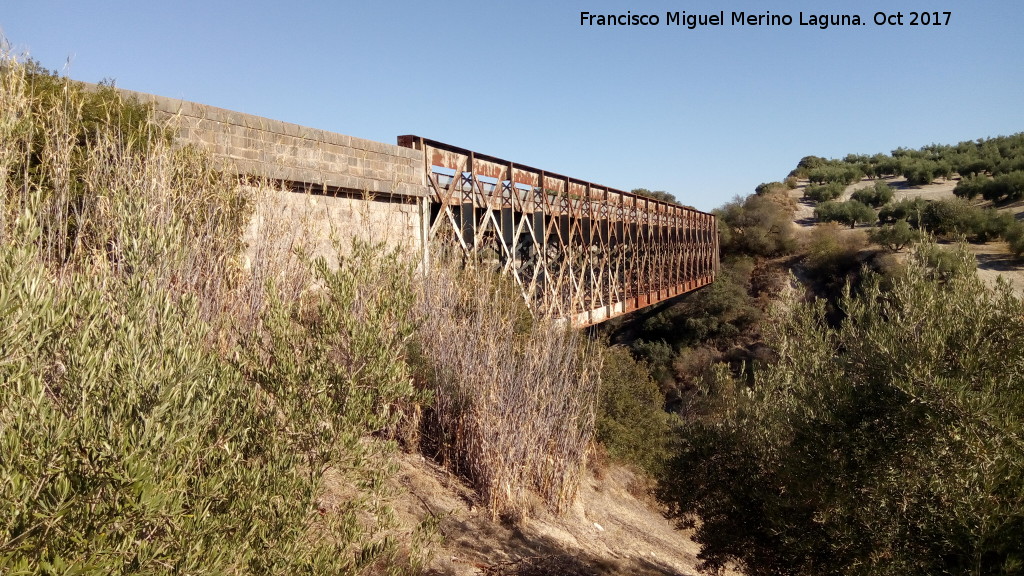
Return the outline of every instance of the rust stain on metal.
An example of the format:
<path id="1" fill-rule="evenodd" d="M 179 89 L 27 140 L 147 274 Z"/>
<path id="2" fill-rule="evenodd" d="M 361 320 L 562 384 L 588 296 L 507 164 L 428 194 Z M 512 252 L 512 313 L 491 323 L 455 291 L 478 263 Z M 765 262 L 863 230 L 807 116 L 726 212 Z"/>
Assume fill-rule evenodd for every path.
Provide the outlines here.
<path id="1" fill-rule="evenodd" d="M 399 145 L 424 151 L 431 198 L 439 210 L 430 227 L 430 240 L 446 240 L 516 278 L 534 314 L 561 317 L 580 327 L 592 325 L 713 283 L 719 265 L 717 224 L 712 214 L 587 182 L 416 136 L 399 136 Z M 440 177 L 437 169 L 455 171 L 455 175 Z"/>

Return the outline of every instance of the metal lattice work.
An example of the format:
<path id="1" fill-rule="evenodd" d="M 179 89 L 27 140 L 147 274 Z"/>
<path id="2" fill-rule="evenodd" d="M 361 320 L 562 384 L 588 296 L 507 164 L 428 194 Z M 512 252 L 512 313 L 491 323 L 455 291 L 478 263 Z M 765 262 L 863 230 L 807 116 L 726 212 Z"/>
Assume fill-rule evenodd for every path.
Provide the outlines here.
<path id="1" fill-rule="evenodd" d="M 431 217 L 425 239 L 431 243 L 452 246 L 511 275 L 522 288 L 525 299 L 535 313 L 568 319 L 576 326 L 588 326 L 707 285 L 714 280 L 718 265 L 718 228 L 713 215 L 692 209 L 562 176 L 415 136 L 400 136 L 399 145 L 424 151 Z"/>

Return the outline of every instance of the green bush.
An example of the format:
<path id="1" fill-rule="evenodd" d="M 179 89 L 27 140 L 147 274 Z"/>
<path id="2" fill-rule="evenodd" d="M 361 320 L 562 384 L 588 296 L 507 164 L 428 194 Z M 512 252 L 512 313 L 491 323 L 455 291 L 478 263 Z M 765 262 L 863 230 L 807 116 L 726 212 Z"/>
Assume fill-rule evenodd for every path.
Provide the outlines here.
<path id="1" fill-rule="evenodd" d="M 816 168 L 812 168 L 807 171 L 807 176 L 810 182 L 822 184 L 829 183 L 836 183 L 844 185 L 849 185 L 861 179 L 864 175 L 858 166 L 832 163 Z"/>
<path id="2" fill-rule="evenodd" d="M 1009 244 L 1012 251 L 1018 259 L 1024 254 L 1024 224 L 1018 222 L 1014 222 L 1009 226 L 1004 234 L 1004 238 Z"/>
<path id="3" fill-rule="evenodd" d="M 793 186 L 791 188 L 788 183 L 779 182 L 775 181 L 776 182 L 764 183 L 758 185 L 755 189 L 755 194 L 762 195 L 773 193 L 785 193 L 790 189 L 795 188 L 795 181 Z"/>
<path id="4" fill-rule="evenodd" d="M 859 223 L 868 223 L 873 222 L 876 218 L 876 213 L 868 206 L 855 200 L 851 200 L 844 202 L 838 202 L 832 201 L 824 203 L 815 208 L 814 214 L 817 219 L 822 222 L 836 222 L 848 225 L 852 228 Z"/>
<path id="5" fill-rule="evenodd" d="M 936 178 L 936 167 L 931 163 L 923 161 L 916 161 L 904 165 L 903 172 L 908 184 L 912 186 L 921 186 L 929 184 Z"/>
<path id="6" fill-rule="evenodd" d="M 653 380 L 666 390 L 670 389 L 674 381 L 672 370 L 672 365 L 675 354 L 674 347 L 663 339 L 653 340 L 646 340 L 641 338 L 632 343 L 631 349 L 634 354 L 645 362 L 648 367 L 649 373 Z M 654 336 L 653 332 L 645 332 L 648 337 Z"/>
<path id="7" fill-rule="evenodd" d="M 734 562 L 745 575 L 889 574 L 930 576 L 934 574 L 1007 575 L 1024 572 L 1024 447 L 1021 443 L 1024 402 L 1021 389 L 1009 375 L 1024 370 L 1024 351 L 1017 344 L 1024 335 L 1024 304 L 1004 286 L 993 292 L 969 272 L 970 253 L 950 253 L 964 265 L 941 278 L 934 276 L 920 253 L 886 293 L 877 281 L 865 283 L 861 296 L 846 295 L 841 304 L 847 319 L 834 328 L 825 321 L 823 304 L 788 302 L 768 328 L 779 362 L 758 372 L 755 384 L 748 389 L 719 372 L 719 390 L 735 390 L 714 416 L 685 423 L 658 492 L 678 522 L 695 527 L 704 569 L 720 569 Z"/>
<path id="8" fill-rule="evenodd" d="M 1010 202 L 1019 200 L 1024 197 L 1024 171 L 1011 171 L 991 178 L 981 175 L 963 177 L 954 190 L 956 196 L 970 200 L 978 196 L 994 202 Z"/>
<path id="9" fill-rule="evenodd" d="M 982 196 L 987 200 L 991 200 L 995 202 L 1010 202 L 1019 200 L 1024 197 L 1024 171 L 1014 171 L 999 175 L 987 182 L 982 190 Z"/>
<path id="10" fill-rule="evenodd" d="M 921 216 L 921 226 L 935 234 L 952 238 L 962 235 L 970 236 L 974 241 L 984 242 L 1003 235 L 1014 221 L 1012 215 L 992 209 L 977 207 L 960 198 L 930 202 L 926 204 Z"/>
<path id="11" fill-rule="evenodd" d="M 922 215 L 928 202 L 918 197 L 913 198 L 908 198 L 883 206 L 879 212 L 879 221 L 884 224 L 893 224 L 900 220 L 905 220 L 913 227 L 919 227 Z"/>
<path id="12" fill-rule="evenodd" d="M 601 374 L 601 386 L 596 423 L 596 439 L 606 447 L 612 458 L 637 466 L 651 473 L 658 473 L 667 455 L 666 449 L 670 428 L 670 416 L 664 409 L 665 398 L 658 386 L 652 379 L 645 364 L 634 360 L 627 348 L 613 347 L 605 351 Z"/>
<path id="13" fill-rule="evenodd" d="M 760 312 L 749 295 L 751 278 L 754 264 L 750 258 L 735 258 L 723 262 L 718 276 L 713 284 L 684 297 L 677 303 L 647 319 L 643 325 L 644 341 L 638 341 L 634 347 L 634 352 L 649 364 L 656 381 L 663 382 L 671 379 L 673 350 L 705 343 L 725 344 L 740 334 L 750 330 L 760 319 Z"/>
<path id="14" fill-rule="evenodd" d="M 404 362 L 404 339 L 410 327 L 394 320 L 410 298 L 409 277 L 358 251 L 334 274 L 320 266 L 319 289 L 306 286 L 295 303 L 278 297 L 254 326 L 240 312 L 262 309 L 263 286 L 252 287 L 238 266 L 246 204 L 237 181 L 210 170 L 210 162 L 195 150 L 173 150 L 160 129 L 118 123 L 138 109 L 114 97 L 95 124 L 86 113 L 91 96 L 69 81 L 52 102 L 32 91 L 33 82 L 44 82 L 16 61 L 0 61 L 0 368 L 0 552 L 0 574 L 168 574 L 397 573 L 405 566 L 394 559 L 399 545 L 388 533 L 391 510 L 383 505 L 384 455 L 393 444 L 372 435 L 386 431 L 402 401 L 412 397 Z M 248 334 L 242 349 L 234 341 L 239 331 Z"/>
<path id="15" fill-rule="evenodd" d="M 806 187 L 804 193 L 804 198 L 810 200 L 817 202 L 826 202 L 841 197 L 847 185 L 837 182 L 825 184 L 811 184 Z"/>
<path id="16" fill-rule="evenodd" d="M 844 236 L 838 226 L 834 223 L 827 223 L 813 227 L 807 243 L 806 248 L 807 255 L 804 260 L 804 265 L 814 278 L 819 278 L 830 284 L 836 282 L 843 283 L 846 276 L 858 269 L 860 265 L 858 254 L 865 244 L 863 232 L 851 232 Z"/>
<path id="17" fill-rule="evenodd" d="M 921 235 L 920 231 L 913 229 L 906 220 L 899 220 L 894 224 L 885 224 L 870 231 L 869 236 L 872 242 L 879 244 L 892 251 L 897 252 L 921 239 Z"/>
<path id="18" fill-rule="evenodd" d="M 760 195 L 750 195 L 743 199 L 737 198 L 714 211 L 719 220 L 719 228 L 721 235 L 720 247 L 723 254 L 758 256 L 776 256 L 792 252 L 796 244 L 788 198 L 773 194 Z"/>
<path id="19" fill-rule="evenodd" d="M 53 284 L 32 242 L 40 237 L 25 218 L 20 229 L 28 246 L 0 249 L 0 307 L 9 321 L 0 326 L 5 362 L 0 363 L 0 429 L 4 430 L 1 466 L 6 481 L 0 488 L 8 512 L 0 520 L 0 570 L 9 572 L 102 572 L 165 573 L 169 568 L 194 573 L 219 573 L 241 566 L 255 573 L 295 568 L 305 546 L 300 535 L 315 494 L 294 453 L 287 449 L 268 398 L 204 347 L 208 327 L 198 318 L 195 303 L 154 287 L 152 278 L 138 274 L 122 280 L 105 274 L 75 275 Z"/>
<path id="20" fill-rule="evenodd" d="M 679 204 L 678 199 L 672 194 L 665 191 L 654 191 L 644 188 L 631 189 L 631 193 L 641 196 L 647 197 L 673 204 Z"/>
<path id="21" fill-rule="evenodd" d="M 987 184 L 991 180 L 985 176 L 969 175 L 964 175 L 957 184 L 953 192 L 958 197 L 971 200 L 983 194 Z"/>
<path id="22" fill-rule="evenodd" d="M 894 191 L 887 183 L 877 180 L 871 188 L 865 188 L 855 191 L 850 198 L 875 208 L 879 208 L 893 201 Z"/>
<path id="23" fill-rule="evenodd" d="M 921 226 L 933 233 L 946 236 L 953 236 L 969 233 L 975 226 L 977 218 L 977 209 L 966 201 L 959 199 L 928 202 L 922 215 Z"/>

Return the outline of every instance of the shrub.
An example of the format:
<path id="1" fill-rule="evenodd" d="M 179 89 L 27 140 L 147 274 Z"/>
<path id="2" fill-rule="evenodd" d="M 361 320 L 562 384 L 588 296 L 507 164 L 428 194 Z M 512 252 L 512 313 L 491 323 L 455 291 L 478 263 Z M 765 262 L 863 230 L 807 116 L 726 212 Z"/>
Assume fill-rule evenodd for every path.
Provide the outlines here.
<path id="1" fill-rule="evenodd" d="M 957 199 L 928 202 L 922 215 L 921 226 L 936 234 L 949 235 L 966 234 L 974 227 L 976 218 L 976 209 L 964 200 Z"/>
<path id="2" fill-rule="evenodd" d="M 647 197 L 673 204 L 679 204 L 678 199 L 673 194 L 663 191 L 652 191 L 645 188 L 638 188 L 631 190 L 631 193 L 641 196 Z"/>
<path id="3" fill-rule="evenodd" d="M 973 201 L 975 197 L 983 195 L 986 186 L 990 179 L 986 177 L 973 175 L 967 176 L 965 175 L 957 184 L 953 192 L 958 197 Z"/>
<path id="4" fill-rule="evenodd" d="M 1018 259 L 1024 254 L 1024 224 L 1018 222 L 1014 222 L 1009 226 L 1004 234 L 1005 239 L 1010 246 L 1011 250 Z"/>
<path id="5" fill-rule="evenodd" d="M 922 214 L 921 226 L 936 234 L 949 237 L 961 235 L 969 235 L 976 241 L 983 242 L 1002 235 L 1013 222 L 1013 217 L 1008 213 L 973 206 L 963 199 L 955 199 L 935 201 L 927 204 Z"/>
<path id="6" fill-rule="evenodd" d="M 654 339 L 646 340 L 641 338 L 632 343 L 631 349 L 634 354 L 647 364 L 650 376 L 662 389 L 667 390 L 671 389 L 674 382 L 672 370 L 672 365 L 675 354 L 673 346 L 663 339 Z M 654 331 L 649 332 L 645 330 L 645 334 L 652 337 Z"/>
<path id="7" fill-rule="evenodd" d="M 789 176 L 796 178 L 806 178 L 811 170 L 822 166 L 828 163 L 828 160 L 815 156 L 804 156 L 798 163 L 797 167 L 790 172 Z"/>
<path id="8" fill-rule="evenodd" d="M 1019 200 L 1024 197 L 1024 171 L 1015 171 L 996 176 L 995 178 L 986 182 L 981 192 L 982 196 L 987 200 L 998 202 L 1008 201 L 1010 202 Z"/>
<path id="9" fill-rule="evenodd" d="M 841 304 L 848 317 L 838 328 L 827 325 L 822 304 L 787 302 L 771 325 L 769 344 L 778 352 L 779 362 L 759 372 L 751 390 L 719 373 L 717 387 L 734 391 L 713 418 L 688 421 L 681 430 L 659 492 L 682 525 L 695 526 L 704 569 L 720 569 L 733 562 L 744 574 L 1018 574 L 1024 558 L 1024 525 L 1018 520 L 1024 507 L 1024 448 L 1020 443 L 1022 412 L 1021 390 L 1004 376 L 1024 369 L 1024 353 L 1016 343 L 1024 336 L 1024 305 L 1003 286 L 994 293 L 964 268 L 941 279 L 934 278 L 922 258 L 917 256 L 884 294 L 878 282 L 867 282 L 860 296 L 847 295 Z M 964 263 L 974 259 L 963 250 L 953 256 Z"/>
<path id="10" fill-rule="evenodd" d="M 280 298 L 251 326 L 236 313 L 253 307 L 253 287 L 239 268 L 240 230 L 248 213 L 239 183 L 213 171 L 201 152 L 172 149 L 161 130 L 144 123 L 120 124 L 137 109 L 108 94 L 99 122 L 89 121 L 90 94 L 65 79 L 57 97 L 36 95 L 33 88 L 57 80 L 39 77 L 15 61 L 0 62 L 0 359 L 0 477 L 5 513 L 0 514 L 0 573 L 334 573 L 397 572 L 382 481 L 389 471 L 379 458 L 392 444 L 370 436 L 394 420 L 394 405 L 409 393 L 401 343 L 408 329 L 384 313 L 410 298 L 410 287 L 378 279 L 367 287 L 353 271 L 381 264 L 376 260 L 352 260 L 334 276 L 321 269 L 322 288 L 293 303 Z M 249 333 L 244 349 L 234 348 L 236 334 Z M 344 501 L 328 483 L 343 481 Z"/>
<path id="11" fill-rule="evenodd" d="M 762 195 L 773 193 L 784 193 L 791 188 L 786 183 L 778 182 L 762 183 L 755 188 L 755 194 Z"/>
<path id="12" fill-rule="evenodd" d="M 673 349 L 706 343 L 723 344 L 730 342 L 738 335 L 750 330 L 760 318 L 760 313 L 749 294 L 753 263 L 748 257 L 724 261 L 718 276 L 713 284 L 682 298 L 674 305 L 648 319 L 643 326 L 643 332 L 648 342 L 638 341 L 634 348 L 638 356 L 648 361 L 656 380 L 661 383 L 671 379 Z"/>
<path id="13" fill-rule="evenodd" d="M 965 156 L 962 160 L 956 167 L 956 171 L 963 177 L 978 176 L 986 172 L 992 172 L 992 167 L 991 162 L 983 158 L 978 158 L 971 156 Z"/>
<path id="14" fill-rule="evenodd" d="M 977 259 L 964 257 L 965 251 L 960 245 L 956 250 L 947 249 L 931 241 L 917 245 L 915 257 L 923 266 L 926 277 L 931 280 L 946 281 L 951 279 L 973 275 L 977 268 Z"/>
<path id="15" fill-rule="evenodd" d="M 991 178 L 981 175 L 963 177 L 955 189 L 954 194 L 961 198 L 972 199 L 980 195 L 985 199 L 995 202 L 1014 201 L 1024 198 L 1024 171 L 1013 171 Z"/>
<path id="16" fill-rule="evenodd" d="M 890 177 L 898 175 L 902 173 L 902 164 L 899 159 L 887 156 L 882 156 L 875 165 L 875 177 Z"/>
<path id="17" fill-rule="evenodd" d="M 891 251 L 897 252 L 910 245 L 920 240 L 921 236 L 920 231 L 913 229 L 906 220 L 899 220 L 894 224 L 886 224 L 874 229 L 869 232 L 869 236 L 872 242 L 879 244 Z"/>
<path id="18" fill-rule="evenodd" d="M 908 184 L 912 186 L 921 186 L 929 184 L 936 178 L 941 176 L 946 177 L 950 176 L 952 172 L 951 166 L 928 159 L 919 158 L 902 163 L 902 172 L 906 179 Z"/>
<path id="19" fill-rule="evenodd" d="M 1010 213 L 988 208 L 979 209 L 973 230 L 974 240 L 978 242 L 987 242 L 1006 235 L 1011 226 L 1015 224 L 1015 219 Z"/>
<path id="20" fill-rule="evenodd" d="M 835 183 L 845 185 L 851 184 L 861 179 L 864 175 L 858 166 L 838 164 L 830 164 L 807 170 L 807 176 L 810 182 L 823 184 L 828 183 Z"/>
<path id="21" fill-rule="evenodd" d="M 226 570 L 233 566 L 273 565 L 295 551 L 296 540 L 281 528 L 302 526 L 306 515 L 300 503 L 313 497 L 291 454 L 278 452 L 277 430 L 265 399 L 201 346 L 207 334 L 193 303 L 177 300 L 142 276 L 120 281 L 107 275 L 74 275 L 61 284 L 52 283 L 34 248 L 15 249 L 4 245 L 0 261 L 5 317 L 0 333 L 7 345 L 7 361 L 0 365 L 0 422 L 4 431 L 2 473 L 13 482 L 0 485 L 0 494 L 8 511 L 0 521 L 0 566 L 5 571 L 79 570 L 111 573 L 130 567 L 137 572 L 156 572 L 171 566 L 190 572 Z M 269 558 L 246 534 L 257 528 L 275 553 Z M 280 509 L 284 496 L 296 503 Z"/>
<path id="22" fill-rule="evenodd" d="M 603 444 L 614 459 L 637 466 L 651 473 L 657 473 L 666 457 L 666 445 L 670 428 L 668 414 L 664 409 L 665 399 L 658 386 L 651 378 L 645 364 L 635 360 L 625 347 L 613 347 L 605 351 L 601 373 L 601 388 L 596 421 L 596 438 Z"/>
<path id="23" fill-rule="evenodd" d="M 879 213 L 879 221 L 884 224 L 892 224 L 900 220 L 905 220 L 913 227 L 919 227 L 922 215 L 928 202 L 918 197 L 916 198 L 906 198 L 897 202 L 888 204 L 882 207 Z"/>
<path id="24" fill-rule="evenodd" d="M 807 242 L 805 264 L 815 277 L 826 278 L 841 278 L 858 267 L 857 255 L 865 243 L 862 232 L 853 233 L 843 236 L 839 226 L 834 223 L 826 223 L 814 227 L 811 231 Z"/>

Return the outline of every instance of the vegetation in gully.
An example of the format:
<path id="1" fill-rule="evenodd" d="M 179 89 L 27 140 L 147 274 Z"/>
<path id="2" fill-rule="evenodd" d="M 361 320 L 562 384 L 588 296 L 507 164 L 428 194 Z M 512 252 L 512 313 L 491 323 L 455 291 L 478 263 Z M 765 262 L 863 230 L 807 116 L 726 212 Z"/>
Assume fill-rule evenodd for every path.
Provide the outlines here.
<path id="1" fill-rule="evenodd" d="M 389 504 L 397 450 L 419 451 L 470 485 L 492 517 L 516 523 L 541 505 L 556 514 L 570 508 L 591 461 L 609 458 L 648 474 L 672 519 L 695 530 L 705 569 L 736 567 L 746 574 L 921 574 L 1008 575 L 1024 573 L 1024 305 L 1008 286 L 982 283 L 962 242 L 1006 242 L 1009 254 L 1024 254 L 1024 229 L 1011 212 L 1024 197 L 1024 134 L 836 160 L 807 156 L 784 181 L 768 183 L 718 209 L 723 267 L 714 285 L 586 334 L 531 316 L 507 282 L 459 262 L 438 261 L 426 275 L 402 252 L 359 241 L 340 248 L 337 268 L 305 255 L 304 244 L 285 230 L 244 252 L 241 232 L 276 185 L 225 176 L 200 150 L 176 147 L 146 108 L 107 87 L 88 90 L 28 62 L 5 56 L 0 63 L 0 526 L 0 572 L 7 574 L 398 574 L 423 572 L 437 519 L 400 527 Z M 941 179 L 959 178 L 953 199 L 923 200 L 900 192 Z M 794 227 L 794 197 L 800 190 L 816 216 L 813 228 Z M 671 194 L 637 190 L 670 201 Z"/>
<path id="2" fill-rule="evenodd" d="M 805 157 L 785 181 L 760 185 L 753 195 L 731 202 L 717 212 L 723 229 L 723 273 L 713 286 L 620 329 L 619 335 L 650 365 L 676 415 L 657 493 L 680 525 L 695 527 L 705 568 L 737 567 L 746 574 L 1019 574 L 1024 572 L 1024 385 L 1024 362 L 1019 345 L 1024 325 L 1022 302 L 1006 284 L 987 286 L 975 275 L 975 259 L 960 242 L 1006 241 L 1010 253 L 1021 254 L 1021 224 L 1012 216 L 1024 147 L 1024 136 L 1015 136 L 835 160 Z M 928 201 L 912 196 L 895 202 L 891 181 L 910 186 L 961 174 L 954 198 Z M 792 193 L 804 181 L 804 201 L 814 204 L 818 225 L 798 232 L 792 224 Z M 867 178 L 877 178 L 850 194 L 846 186 Z"/>

